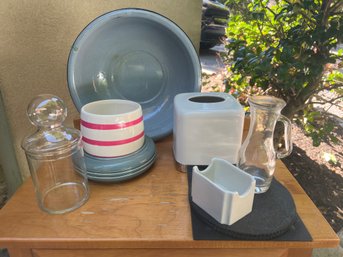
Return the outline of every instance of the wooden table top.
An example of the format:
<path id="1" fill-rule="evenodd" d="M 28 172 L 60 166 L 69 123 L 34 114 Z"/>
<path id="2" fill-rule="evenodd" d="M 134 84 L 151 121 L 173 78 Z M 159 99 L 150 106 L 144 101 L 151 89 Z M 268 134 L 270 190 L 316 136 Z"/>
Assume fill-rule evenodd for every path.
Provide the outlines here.
<path id="1" fill-rule="evenodd" d="M 192 237 L 191 222 L 187 191 L 187 177 L 185 173 L 177 171 L 172 152 L 172 138 L 170 137 L 156 144 L 157 150 L 157 160 L 154 166 L 144 174 L 130 181 L 117 184 L 104 184 L 90 182 L 91 195 L 89 201 L 80 208 L 70 213 L 59 215 L 50 215 L 40 210 L 37 204 L 31 179 L 29 179 L 23 184 L 0 212 L 0 247 L 25 248 L 156 248 L 320 248 L 337 246 L 339 241 L 337 236 L 312 202 L 284 165 L 278 160 L 275 177 L 290 190 L 296 203 L 298 213 L 313 238 L 313 242 L 263 241 L 194 241 Z"/>

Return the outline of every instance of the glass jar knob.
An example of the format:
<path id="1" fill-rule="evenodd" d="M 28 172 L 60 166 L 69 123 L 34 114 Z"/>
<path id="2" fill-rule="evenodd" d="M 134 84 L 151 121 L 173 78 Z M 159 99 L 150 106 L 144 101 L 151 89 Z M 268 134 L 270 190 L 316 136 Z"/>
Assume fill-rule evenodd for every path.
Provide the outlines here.
<path id="1" fill-rule="evenodd" d="M 31 123 L 39 127 L 46 127 L 53 128 L 61 126 L 63 122 L 67 116 L 67 109 L 63 101 L 59 97 L 49 94 L 41 94 L 34 98 L 30 103 L 27 109 L 27 114 Z"/>

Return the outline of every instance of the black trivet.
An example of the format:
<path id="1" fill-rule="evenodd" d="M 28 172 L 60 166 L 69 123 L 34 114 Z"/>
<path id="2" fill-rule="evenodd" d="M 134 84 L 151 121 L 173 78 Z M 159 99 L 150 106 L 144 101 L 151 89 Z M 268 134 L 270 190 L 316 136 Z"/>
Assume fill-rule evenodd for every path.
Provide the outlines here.
<path id="1" fill-rule="evenodd" d="M 279 241 L 311 241 L 312 239 L 306 228 L 297 214 L 293 199 L 287 189 L 274 179 L 269 190 L 266 193 L 255 195 L 252 212 L 235 223 L 230 226 L 219 223 L 202 209 L 193 202 L 190 193 L 189 198 L 191 209 L 193 236 L 194 240 L 231 240 L 235 239 L 246 240 L 268 240 L 273 239 Z M 189 192 L 191 192 L 191 186 L 192 172 L 190 167 L 188 171 Z"/>

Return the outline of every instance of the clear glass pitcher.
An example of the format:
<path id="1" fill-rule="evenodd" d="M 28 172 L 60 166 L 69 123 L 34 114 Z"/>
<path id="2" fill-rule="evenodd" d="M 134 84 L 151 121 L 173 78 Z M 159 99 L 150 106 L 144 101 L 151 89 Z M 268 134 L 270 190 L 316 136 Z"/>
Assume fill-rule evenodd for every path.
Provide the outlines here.
<path id="1" fill-rule="evenodd" d="M 254 177 L 256 181 L 255 193 L 263 193 L 268 190 L 272 181 L 275 168 L 276 159 L 288 156 L 292 152 L 291 129 L 291 122 L 285 116 L 281 115 L 281 111 L 287 103 L 281 99 L 270 96 L 253 96 L 248 99 L 250 107 L 250 125 L 248 134 L 240 150 L 239 155 L 238 165 L 240 168 Z M 274 132 L 275 126 L 278 121 L 281 121 L 284 125 L 284 132 L 285 148 L 281 151 L 276 151 L 274 148 Z"/>

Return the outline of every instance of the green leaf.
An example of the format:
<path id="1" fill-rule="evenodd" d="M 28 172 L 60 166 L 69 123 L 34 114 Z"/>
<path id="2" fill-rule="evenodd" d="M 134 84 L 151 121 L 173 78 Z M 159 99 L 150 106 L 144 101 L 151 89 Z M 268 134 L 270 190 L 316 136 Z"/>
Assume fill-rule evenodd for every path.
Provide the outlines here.
<path id="1" fill-rule="evenodd" d="M 330 162 L 334 164 L 335 165 L 337 164 L 337 160 L 334 154 L 325 152 L 324 151 L 323 158 L 326 162 Z"/>
<path id="2" fill-rule="evenodd" d="M 329 137 L 332 143 L 333 141 L 334 144 L 338 144 L 339 142 L 338 138 L 335 136 L 331 134 L 330 133 Z"/>
<path id="3" fill-rule="evenodd" d="M 319 146 L 321 141 L 317 133 L 313 133 L 312 135 L 311 133 L 312 142 L 313 146 L 317 147 Z"/>

